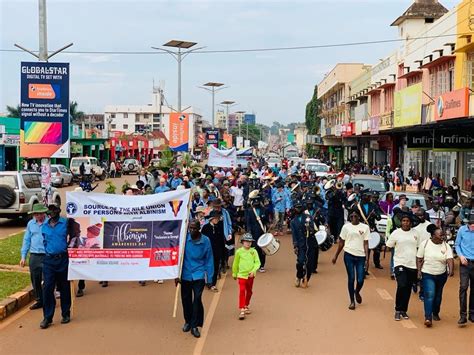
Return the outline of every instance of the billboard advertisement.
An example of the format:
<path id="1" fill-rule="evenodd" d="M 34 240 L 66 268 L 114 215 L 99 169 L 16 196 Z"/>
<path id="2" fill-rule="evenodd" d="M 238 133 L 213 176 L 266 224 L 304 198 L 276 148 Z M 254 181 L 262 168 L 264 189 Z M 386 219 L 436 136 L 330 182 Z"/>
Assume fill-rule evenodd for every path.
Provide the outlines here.
<path id="1" fill-rule="evenodd" d="M 69 119 L 69 63 L 21 62 L 20 123 L 20 156 L 30 158 L 68 158 L 70 154 Z"/>
<path id="2" fill-rule="evenodd" d="M 189 115 L 184 113 L 170 113 L 169 144 L 171 151 L 188 151 L 189 139 Z"/>
<path id="3" fill-rule="evenodd" d="M 217 147 L 217 145 L 219 141 L 219 131 L 217 130 L 208 130 L 206 133 L 206 144 L 209 145 L 213 145 Z"/>
<path id="4" fill-rule="evenodd" d="M 421 123 L 422 90 L 422 83 L 418 83 L 396 92 L 395 91 L 394 104 L 394 127 L 402 127 L 416 125 Z"/>
<path id="5" fill-rule="evenodd" d="M 227 142 L 226 143 L 226 147 L 229 148 L 233 146 L 232 142 L 233 138 L 232 134 L 224 133 L 223 136 L 223 141 Z"/>
<path id="6" fill-rule="evenodd" d="M 468 117 L 469 115 L 469 88 L 463 88 L 461 89 L 445 93 L 439 96 L 435 100 L 436 105 L 435 112 L 435 120 L 438 121 L 448 119 Z"/>

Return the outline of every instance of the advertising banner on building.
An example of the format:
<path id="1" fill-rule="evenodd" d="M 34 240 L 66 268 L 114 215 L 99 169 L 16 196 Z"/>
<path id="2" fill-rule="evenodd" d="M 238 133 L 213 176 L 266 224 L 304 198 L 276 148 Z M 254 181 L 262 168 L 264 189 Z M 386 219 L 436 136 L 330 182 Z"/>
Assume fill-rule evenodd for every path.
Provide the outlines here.
<path id="1" fill-rule="evenodd" d="M 21 66 L 20 135 L 20 156 L 30 158 L 69 158 L 70 154 L 69 119 L 69 63 L 22 62 Z"/>
<path id="2" fill-rule="evenodd" d="M 203 147 L 205 145 L 206 141 L 206 137 L 204 133 L 199 133 L 198 136 L 198 141 L 197 139 L 198 145 L 198 147 Z"/>
<path id="3" fill-rule="evenodd" d="M 394 101 L 394 127 L 402 127 L 416 125 L 421 123 L 422 88 L 422 83 L 419 83 L 395 92 Z"/>
<path id="4" fill-rule="evenodd" d="M 448 119 L 469 117 L 469 88 L 463 88 L 455 91 L 448 92 L 437 97 L 435 100 L 436 105 L 435 110 L 435 120 L 438 121 Z"/>
<path id="5" fill-rule="evenodd" d="M 226 147 L 229 148 L 233 146 L 232 139 L 233 141 L 233 137 L 232 134 L 224 133 L 223 136 L 223 141 L 227 142 L 226 143 Z"/>
<path id="6" fill-rule="evenodd" d="M 218 149 L 211 145 L 210 148 L 208 162 L 207 166 L 214 167 L 231 168 L 237 166 L 237 151 L 235 147 L 230 149 Z"/>
<path id="7" fill-rule="evenodd" d="M 206 133 L 206 144 L 208 145 L 212 145 L 216 147 L 219 141 L 219 131 L 217 130 L 207 130 Z"/>
<path id="8" fill-rule="evenodd" d="M 461 129 L 431 130 L 419 132 L 409 132 L 407 135 L 407 148 L 415 150 L 431 149 L 440 150 L 472 150 L 474 146 L 474 129 L 469 129 L 465 128 Z"/>
<path id="9" fill-rule="evenodd" d="M 169 117 L 170 121 L 169 132 L 169 146 L 172 151 L 188 151 L 189 145 L 189 115 L 184 113 L 170 113 Z"/>
<path id="10" fill-rule="evenodd" d="M 353 129 L 353 123 L 349 123 L 347 124 L 343 124 L 342 127 L 342 131 L 341 133 L 343 137 L 347 137 L 352 136 L 354 132 Z"/>
<path id="11" fill-rule="evenodd" d="M 74 220 L 74 238 L 71 242 L 72 246 L 69 250 L 68 280 L 121 281 L 133 281 L 167 279 L 174 279 L 178 277 L 183 247 L 185 242 L 189 212 L 190 189 L 150 195 L 132 196 L 78 192 L 66 192 L 66 212 L 68 217 Z"/>

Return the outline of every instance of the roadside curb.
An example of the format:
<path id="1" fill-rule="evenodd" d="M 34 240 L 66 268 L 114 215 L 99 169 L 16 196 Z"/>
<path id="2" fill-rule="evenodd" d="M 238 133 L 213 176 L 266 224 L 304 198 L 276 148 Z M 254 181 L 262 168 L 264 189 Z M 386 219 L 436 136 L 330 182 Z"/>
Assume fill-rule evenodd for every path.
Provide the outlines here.
<path id="1" fill-rule="evenodd" d="M 29 273 L 29 268 L 27 267 L 23 267 L 23 268 L 17 265 L 0 264 L 0 271 L 21 272 L 19 273 Z"/>
<path id="2" fill-rule="evenodd" d="M 4 320 L 30 303 L 35 300 L 35 295 L 32 286 L 29 286 L 21 291 L 15 293 L 0 301 L 0 321 Z"/>

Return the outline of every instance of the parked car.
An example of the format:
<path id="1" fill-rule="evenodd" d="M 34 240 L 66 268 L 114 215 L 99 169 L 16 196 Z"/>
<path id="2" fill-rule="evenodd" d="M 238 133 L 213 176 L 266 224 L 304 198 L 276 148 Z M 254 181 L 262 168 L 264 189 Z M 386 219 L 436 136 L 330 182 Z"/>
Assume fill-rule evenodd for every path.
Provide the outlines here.
<path id="1" fill-rule="evenodd" d="M 304 163 L 305 165 L 310 164 L 321 163 L 320 159 L 310 158 L 306 159 L 305 158 Z"/>
<path id="2" fill-rule="evenodd" d="M 369 189 L 377 193 L 378 196 L 382 196 L 388 190 L 386 185 L 384 179 L 378 176 L 373 175 L 359 174 L 355 174 L 350 180 L 354 186 L 356 184 L 363 185 L 363 189 Z"/>
<path id="3" fill-rule="evenodd" d="M 13 219 L 18 217 L 27 219 L 31 216 L 27 214 L 32 210 L 34 204 L 41 203 L 43 199 L 42 195 L 41 180 L 41 173 L 21 171 L 20 172 L 8 171 L 2 171 L 0 174 L 0 218 L 6 218 Z M 53 186 L 52 191 L 52 201 L 60 206 L 61 204 L 61 199 L 58 191 Z"/>
<path id="4" fill-rule="evenodd" d="M 70 164 L 70 169 L 73 175 L 76 179 L 80 177 L 80 166 L 82 163 L 91 165 L 91 171 L 93 175 L 101 180 L 105 180 L 106 176 L 104 169 L 99 165 L 97 158 L 93 157 L 72 157 Z"/>
<path id="5" fill-rule="evenodd" d="M 411 207 L 416 201 L 426 212 L 432 208 L 432 197 L 429 195 L 424 193 L 404 192 L 396 192 L 390 191 L 393 195 L 395 200 L 397 200 L 400 194 L 405 194 L 408 199 L 407 203 L 407 207 L 411 208 Z M 377 229 L 383 236 L 386 232 L 387 220 L 388 216 L 384 215 L 383 214 L 381 220 L 376 222 Z M 386 197 L 389 192 L 386 192 L 380 199 L 380 201 L 385 201 Z"/>
<path id="6" fill-rule="evenodd" d="M 328 175 L 329 173 L 330 167 L 327 165 L 323 163 L 316 163 L 310 162 L 312 163 L 306 163 L 305 166 L 305 170 L 306 170 L 312 173 L 315 173 L 317 177 L 324 177 Z"/>
<path id="7" fill-rule="evenodd" d="M 149 169 L 158 168 L 160 163 L 160 159 L 156 158 L 152 159 L 151 159 L 149 163 Z"/>
<path id="8" fill-rule="evenodd" d="M 58 164 L 55 164 L 51 165 L 51 184 L 54 186 L 58 187 L 62 187 L 65 185 L 71 185 L 73 182 L 73 176 L 70 170 L 68 169 L 63 165 Z"/>
<path id="9" fill-rule="evenodd" d="M 130 174 L 134 173 L 138 175 L 141 168 L 141 164 L 137 159 L 127 158 L 129 159 L 125 159 L 122 165 L 122 173 L 123 175 Z"/>
<path id="10" fill-rule="evenodd" d="M 297 165 L 299 163 L 300 165 L 304 165 L 305 161 L 303 158 L 297 157 L 293 157 L 288 159 L 291 163 L 292 161 L 294 165 Z"/>

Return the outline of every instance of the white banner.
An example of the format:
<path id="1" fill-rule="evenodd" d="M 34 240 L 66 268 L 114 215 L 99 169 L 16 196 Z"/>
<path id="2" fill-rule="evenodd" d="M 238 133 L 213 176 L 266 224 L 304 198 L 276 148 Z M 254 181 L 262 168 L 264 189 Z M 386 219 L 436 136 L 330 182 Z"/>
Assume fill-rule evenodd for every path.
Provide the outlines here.
<path id="1" fill-rule="evenodd" d="M 245 140 L 244 143 L 244 148 L 248 148 L 252 145 L 250 145 L 250 140 Z"/>
<path id="2" fill-rule="evenodd" d="M 236 138 L 236 145 L 238 149 L 244 148 L 243 147 L 243 137 L 239 136 L 237 137 Z"/>
<path id="3" fill-rule="evenodd" d="M 208 166 L 215 167 L 231 168 L 237 166 L 237 152 L 235 146 L 231 149 L 224 150 L 220 150 L 214 147 L 215 146 L 210 146 L 210 149 L 208 162 Z"/>
<path id="4" fill-rule="evenodd" d="M 68 217 L 74 219 L 75 240 L 70 243 L 74 245 L 69 250 L 68 280 L 121 281 L 141 281 L 161 279 L 174 279 L 178 277 L 183 249 L 186 237 L 189 212 L 190 189 L 150 195 L 134 196 L 79 192 L 66 192 L 66 211 Z"/>

